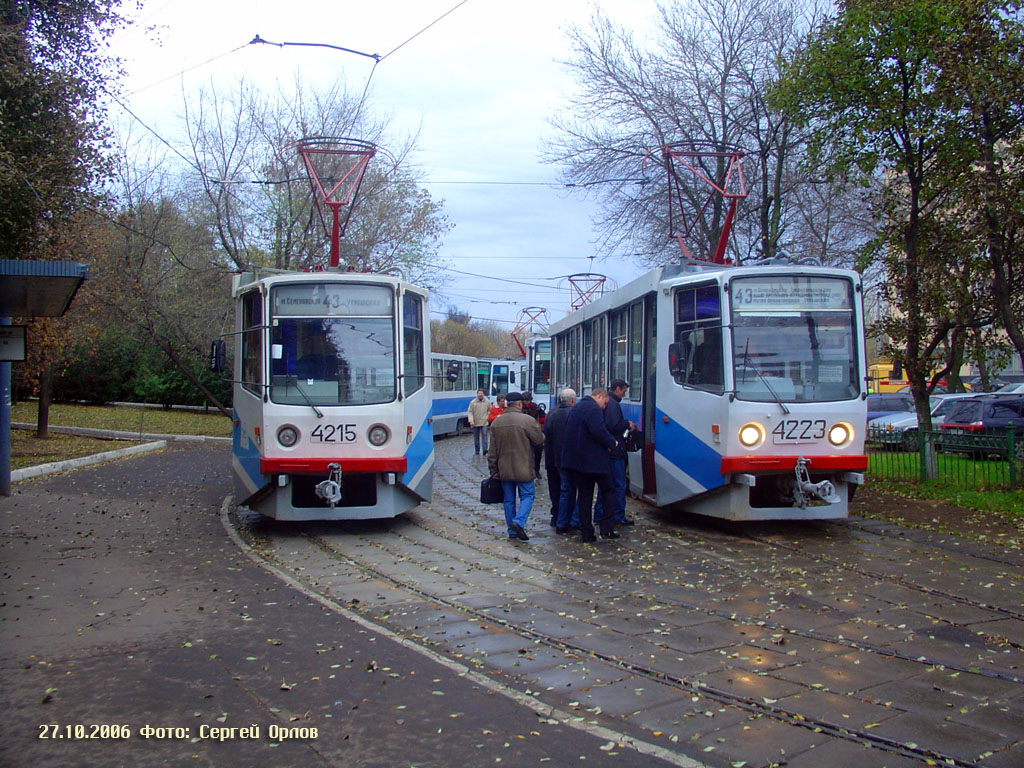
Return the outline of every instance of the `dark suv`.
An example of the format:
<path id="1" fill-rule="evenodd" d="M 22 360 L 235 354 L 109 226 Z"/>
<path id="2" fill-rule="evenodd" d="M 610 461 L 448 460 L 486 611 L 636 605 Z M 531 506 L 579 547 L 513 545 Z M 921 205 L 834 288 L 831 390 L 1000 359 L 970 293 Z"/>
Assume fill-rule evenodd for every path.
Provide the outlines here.
<path id="1" fill-rule="evenodd" d="M 1008 427 L 1014 426 L 1015 455 L 1020 458 L 1024 455 L 1024 397 L 991 395 L 963 400 L 951 411 L 942 425 L 938 443 L 939 447 L 946 450 L 971 453 L 976 456 L 988 454 L 1006 455 L 1008 451 Z"/>

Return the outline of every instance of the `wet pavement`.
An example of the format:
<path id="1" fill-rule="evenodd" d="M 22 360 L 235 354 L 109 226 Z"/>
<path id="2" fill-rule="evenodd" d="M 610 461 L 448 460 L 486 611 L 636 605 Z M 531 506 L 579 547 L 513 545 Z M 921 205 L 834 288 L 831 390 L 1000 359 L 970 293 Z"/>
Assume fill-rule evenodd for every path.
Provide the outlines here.
<path id="1" fill-rule="evenodd" d="M 555 764 L 622 765 L 684 764 L 620 747 L 606 728 L 561 723 L 557 714 L 518 702 L 497 686 L 452 662 L 428 657 L 411 643 L 348 617 L 253 562 L 229 536 L 220 519 L 223 499 L 230 493 L 229 448 L 176 445 L 161 452 L 15 484 L 13 497 L 0 499 L 2 563 L 0 680 L 6 717 L 0 764 L 14 766 L 459 766 Z"/>
<path id="2" fill-rule="evenodd" d="M 527 543 L 507 540 L 500 506 L 484 506 L 475 499 L 486 467 L 465 438 L 438 441 L 434 504 L 391 522 L 271 526 L 244 516 L 235 521 L 250 547 L 309 587 L 375 621 L 549 704 L 707 765 L 792 766 L 1024 765 L 1024 609 L 1020 597 L 1024 574 L 1020 554 L 993 546 L 864 520 L 730 525 L 670 515 L 630 501 L 630 513 L 639 521 L 617 541 L 585 545 L 548 527 L 548 501 L 539 489 Z"/>
<path id="3" fill-rule="evenodd" d="M 507 540 L 501 509 L 475 500 L 486 468 L 467 437 L 438 441 L 434 502 L 394 521 L 279 525 L 234 512 L 230 504 L 229 452 L 221 446 L 174 446 L 162 452 L 18 484 L 11 499 L 0 499 L 3 527 L 2 683 L 9 722 L 0 746 L 0 763 L 15 765 L 257 765 L 434 766 L 555 764 L 725 766 L 1019 766 L 1024 764 L 1024 561 L 995 546 L 866 521 L 726 525 L 661 513 L 630 501 L 630 513 L 639 522 L 620 539 L 587 546 L 548 527 L 548 503 L 540 482 L 527 543 Z M 132 734 L 107 727 L 104 739 L 77 738 L 76 726 L 127 725 Z M 146 727 L 173 729 L 165 738 L 143 737 Z M 256 725 L 258 735 L 210 730 Z M 294 730 L 290 739 L 270 738 L 271 727 Z"/>

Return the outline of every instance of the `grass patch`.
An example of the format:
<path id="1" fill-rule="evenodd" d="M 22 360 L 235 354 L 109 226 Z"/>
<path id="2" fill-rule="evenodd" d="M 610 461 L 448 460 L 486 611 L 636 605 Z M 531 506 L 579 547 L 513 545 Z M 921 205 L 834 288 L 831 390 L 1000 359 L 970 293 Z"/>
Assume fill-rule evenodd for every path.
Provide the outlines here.
<path id="1" fill-rule="evenodd" d="M 197 435 L 219 437 L 231 437 L 232 425 L 230 420 L 217 411 L 201 412 L 127 406 L 97 406 L 59 403 L 51 405 L 49 413 L 49 425 L 54 426 L 77 427 L 121 431 L 181 435 Z M 12 422 L 36 423 L 38 418 L 38 404 L 33 401 L 13 404 L 11 415 Z"/>
<path id="2" fill-rule="evenodd" d="M 138 442 L 100 439 L 53 433 L 48 438 L 38 439 L 32 431 L 16 429 L 11 431 L 11 469 L 15 470 L 37 465 L 97 454 L 139 444 Z"/>
<path id="3" fill-rule="evenodd" d="M 871 479 L 872 488 L 884 493 L 890 493 L 907 498 L 940 501 L 951 505 L 981 512 L 1003 519 L 1007 523 L 1019 525 L 1024 523 L 1024 490 L 975 490 L 937 481 L 926 483 L 909 483 L 875 477 Z"/>

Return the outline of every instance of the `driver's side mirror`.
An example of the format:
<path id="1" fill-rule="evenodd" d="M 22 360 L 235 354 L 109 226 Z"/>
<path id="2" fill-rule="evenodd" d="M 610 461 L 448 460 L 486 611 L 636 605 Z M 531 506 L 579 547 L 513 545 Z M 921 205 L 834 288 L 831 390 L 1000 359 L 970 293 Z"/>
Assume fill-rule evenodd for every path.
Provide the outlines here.
<path id="1" fill-rule="evenodd" d="M 446 375 L 447 382 L 455 382 L 459 380 L 461 371 L 461 361 L 451 360 L 447 368 Z"/>
<path id="2" fill-rule="evenodd" d="M 226 345 L 224 339 L 216 339 L 211 344 L 209 359 L 210 370 L 215 373 L 222 373 L 226 366 Z"/>
<path id="3" fill-rule="evenodd" d="M 686 360 L 685 353 L 681 344 L 677 342 L 669 343 L 668 350 L 668 358 L 669 370 L 672 376 L 677 379 L 681 379 L 684 375 L 686 364 Z"/>

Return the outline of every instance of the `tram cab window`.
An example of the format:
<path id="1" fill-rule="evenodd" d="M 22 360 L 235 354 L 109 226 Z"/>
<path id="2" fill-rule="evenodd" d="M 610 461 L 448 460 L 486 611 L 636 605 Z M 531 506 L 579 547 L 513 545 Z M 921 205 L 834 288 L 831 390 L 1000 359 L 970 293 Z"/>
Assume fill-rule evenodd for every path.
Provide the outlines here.
<path id="1" fill-rule="evenodd" d="M 403 335 L 404 391 L 408 394 L 423 387 L 425 381 L 422 305 L 423 299 L 419 296 L 406 292 L 403 297 Z"/>
<path id="2" fill-rule="evenodd" d="M 257 291 L 250 291 L 244 295 L 242 300 L 241 369 L 241 383 L 245 389 L 257 393 L 261 392 L 263 380 L 262 367 L 263 332 L 263 304 L 261 294 Z"/>
<path id="3" fill-rule="evenodd" d="M 271 362 L 270 397 L 274 402 L 293 405 L 358 405 L 393 401 L 396 396 L 395 356 L 396 337 L 393 314 L 393 291 L 381 286 L 307 283 L 275 286 L 271 292 L 271 342 L 274 353 Z M 410 368 L 409 334 L 406 328 L 406 371 L 413 374 L 409 389 L 423 385 L 422 366 Z"/>
<path id="4" fill-rule="evenodd" d="M 717 283 L 695 287 L 679 289 L 675 297 L 675 338 L 681 357 L 675 378 L 678 383 L 716 393 L 724 392 L 724 372 L 722 347 L 721 302 Z"/>

